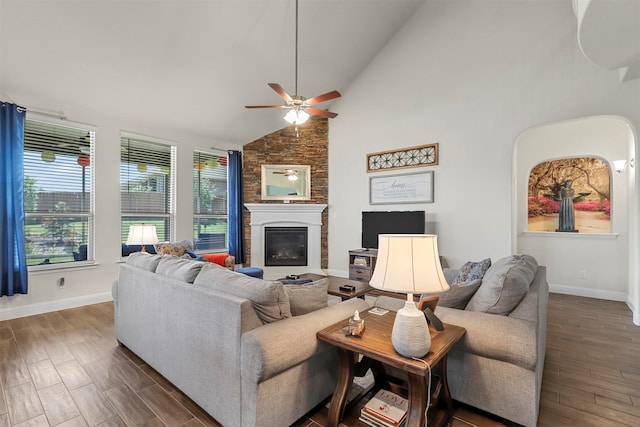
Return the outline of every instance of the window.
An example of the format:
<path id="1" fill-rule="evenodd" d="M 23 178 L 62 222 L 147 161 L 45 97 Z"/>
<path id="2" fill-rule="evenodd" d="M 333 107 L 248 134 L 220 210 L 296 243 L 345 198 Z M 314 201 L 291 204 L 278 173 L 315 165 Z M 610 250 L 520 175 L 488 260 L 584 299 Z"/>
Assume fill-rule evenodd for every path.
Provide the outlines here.
<path id="1" fill-rule="evenodd" d="M 168 144 L 126 137 L 121 137 L 121 162 L 120 173 L 121 195 L 121 228 L 122 256 L 126 256 L 132 251 L 139 251 L 141 248 L 127 248 L 126 243 L 130 225 L 143 223 L 155 225 L 159 241 L 171 241 L 174 234 L 175 193 L 175 169 L 176 147 Z"/>
<path id="2" fill-rule="evenodd" d="M 93 260 L 92 244 L 93 240 L 93 152 L 95 131 L 32 120 L 26 120 L 24 132 L 24 182 L 25 234 L 27 254 L 27 265 L 32 266 Z"/>
<path id="3" fill-rule="evenodd" d="M 194 180 L 194 246 L 197 251 L 223 250 L 227 247 L 228 235 L 228 187 L 227 170 L 228 158 L 226 154 L 221 155 L 199 151 L 195 151 L 193 160 L 194 164 L 193 174 Z"/>

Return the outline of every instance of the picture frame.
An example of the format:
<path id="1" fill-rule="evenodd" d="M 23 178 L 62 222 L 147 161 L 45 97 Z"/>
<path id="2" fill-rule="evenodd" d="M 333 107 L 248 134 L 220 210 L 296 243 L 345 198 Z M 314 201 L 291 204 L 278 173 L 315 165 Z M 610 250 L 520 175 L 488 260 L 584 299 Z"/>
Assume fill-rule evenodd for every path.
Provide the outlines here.
<path id="1" fill-rule="evenodd" d="M 261 200 L 280 200 L 284 201 L 295 200 L 311 200 L 311 165 L 261 165 Z"/>
<path id="2" fill-rule="evenodd" d="M 379 204 L 428 203 L 434 203 L 434 171 L 424 171 L 415 173 L 370 177 L 370 185 L 369 204 Z"/>

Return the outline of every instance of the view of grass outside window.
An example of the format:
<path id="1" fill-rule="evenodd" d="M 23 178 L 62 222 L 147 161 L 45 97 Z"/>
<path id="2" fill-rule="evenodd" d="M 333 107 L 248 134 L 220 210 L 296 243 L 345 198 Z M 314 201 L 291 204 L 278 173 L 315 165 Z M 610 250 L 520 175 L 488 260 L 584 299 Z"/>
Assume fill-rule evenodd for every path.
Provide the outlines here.
<path id="1" fill-rule="evenodd" d="M 199 151 L 195 151 L 193 160 L 194 164 L 193 174 L 194 182 L 194 247 L 197 252 L 226 250 L 228 238 L 228 187 L 227 170 L 228 158 L 226 154 L 222 155 Z"/>
<path id="2" fill-rule="evenodd" d="M 121 196 L 121 228 L 122 256 L 126 256 L 132 252 L 137 252 L 141 250 L 140 245 L 132 246 L 126 245 L 130 224 L 152 224 L 156 226 L 157 235 L 160 242 L 172 240 L 174 223 L 175 201 L 175 169 L 176 147 L 166 144 L 142 140 L 134 138 L 121 137 L 121 159 L 120 174 Z"/>
<path id="3" fill-rule="evenodd" d="M 24 136 L 24 204 L 26 216 L 25 223 L 25 235 L 28 266 L 56 264 L 93 260 L 92 242 L 93 238 L 93 152 L 95 131 L 26 119 L 25 123 Z"/>

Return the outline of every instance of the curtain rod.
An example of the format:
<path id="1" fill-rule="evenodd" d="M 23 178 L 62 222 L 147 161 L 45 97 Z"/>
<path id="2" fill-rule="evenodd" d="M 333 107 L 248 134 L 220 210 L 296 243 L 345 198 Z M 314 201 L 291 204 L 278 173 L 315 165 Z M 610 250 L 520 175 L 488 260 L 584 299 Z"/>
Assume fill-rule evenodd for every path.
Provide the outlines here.
<path id="1" fill-rule="evenodd" d="M 58 111 L 32 107 L 30 107 L 26 106 L 27 111 L 41 115 L 60 119 L 61 120 L 67 120 L 66 116 L 62 110 Z"/>
<path id="2" fill-rule="evenodd" d="M 21 113 L 27 111 L 27 109 L 26 108 L 16 104 L 15 103 L 16 107 L 17 107 L 17 111 Z M 0 105 L 1 103 L 3 107 L 8 103 L 12 103 L 14 104 L 13 102 L 0 101 Z"/>

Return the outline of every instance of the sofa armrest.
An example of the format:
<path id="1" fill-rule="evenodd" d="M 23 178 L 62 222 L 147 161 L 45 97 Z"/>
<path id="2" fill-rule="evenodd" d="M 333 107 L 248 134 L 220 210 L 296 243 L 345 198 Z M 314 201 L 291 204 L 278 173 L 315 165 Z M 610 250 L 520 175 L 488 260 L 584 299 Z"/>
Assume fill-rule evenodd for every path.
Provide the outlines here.
<path id="1" fill-rule="evenodd" d="M 492 314 L 442 307 L 437 307 L 436 314 L 442 322 L 466 328 L 466 333 L 463 337 L 454 347 L 455 349 L 485 357 L 510 363 L 534 371 L 537 364 L 536 324 L 530 321 Z"/>
<path id="2" fill-rule="evenodd" d="M 258 383 L 274 376 L 308 359 L 318 352 L 331 346 L 317 340 L 316 335 L 317 331 L 352 316 L 355 310 L 364 311 L 371 307 L 363 300 L 358 297 L 299 316 L 296 316 L 265 325 L 243 334 L 241 341 L 241 370 L 243 378 L 253 382 Z"/>

